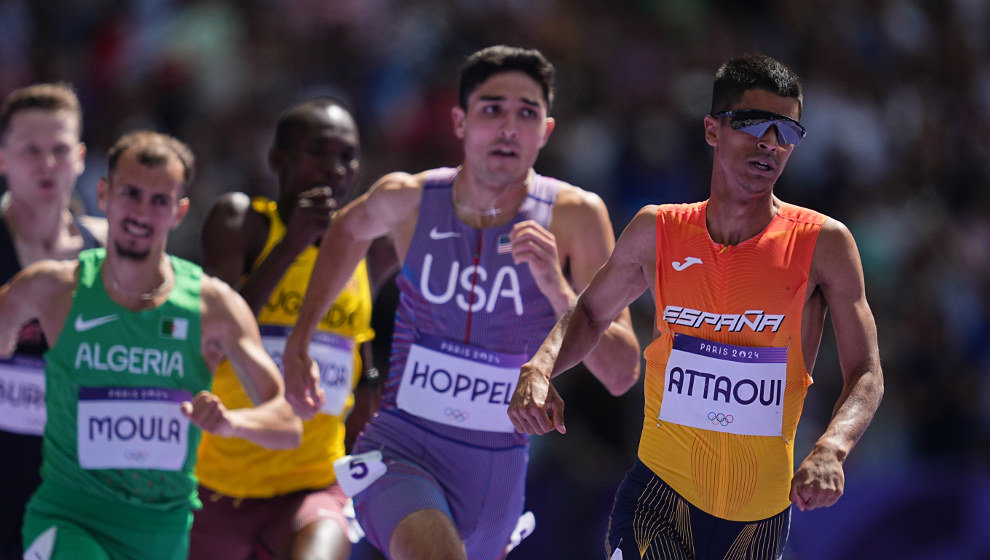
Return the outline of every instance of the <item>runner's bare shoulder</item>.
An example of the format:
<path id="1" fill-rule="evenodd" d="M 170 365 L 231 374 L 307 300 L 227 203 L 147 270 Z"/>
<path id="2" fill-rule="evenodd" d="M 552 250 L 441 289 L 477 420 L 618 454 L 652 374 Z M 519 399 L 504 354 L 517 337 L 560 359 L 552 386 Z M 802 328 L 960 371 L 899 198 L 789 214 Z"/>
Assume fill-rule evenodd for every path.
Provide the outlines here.
<path id="1" fill-rule="evenodd" d="M 25 268 L 15 276 L 12 282 L 16 282 L 21 286 L 18 290 L 27 290 L 21 293 L 27 295 L 36 294 L 43 297 L 56 295 L 62 291 L 74 289 L 78 278 L 78 261 L 72 260 L 45 259 L 32 264 Z"/>
<path id="2" fill-rule="evenodd" d="M 415 220 L 418 213 L 426 175 L 426 171 L 415 175 L 403 172 L 393 172 L 384 176 L 375 183 L 363 197 L 365 201 L 365 209 L 376 216 L 376 220 L 386 225 L 393 233 L 397 230 L 404 229 Z"/>

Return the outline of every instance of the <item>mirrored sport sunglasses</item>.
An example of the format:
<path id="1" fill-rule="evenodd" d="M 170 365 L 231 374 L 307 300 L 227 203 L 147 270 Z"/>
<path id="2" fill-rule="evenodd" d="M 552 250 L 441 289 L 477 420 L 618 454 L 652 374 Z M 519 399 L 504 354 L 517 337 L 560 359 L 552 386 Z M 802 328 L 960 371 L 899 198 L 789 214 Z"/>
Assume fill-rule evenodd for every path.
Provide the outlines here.
<path id="1" fill-rule="evenodd" d="M 797 146 L 806 135 L 806 129 L 797 121 L 789 117 L 772 112 L 760 110 L 730 110 L 712 114 L 716 118 L 727 117 L 731 119 L 730 125 L 732 129 L 745 132 L 757 138 L 763 137 L 771 126 L 775 127 L 780 142 Z"/>

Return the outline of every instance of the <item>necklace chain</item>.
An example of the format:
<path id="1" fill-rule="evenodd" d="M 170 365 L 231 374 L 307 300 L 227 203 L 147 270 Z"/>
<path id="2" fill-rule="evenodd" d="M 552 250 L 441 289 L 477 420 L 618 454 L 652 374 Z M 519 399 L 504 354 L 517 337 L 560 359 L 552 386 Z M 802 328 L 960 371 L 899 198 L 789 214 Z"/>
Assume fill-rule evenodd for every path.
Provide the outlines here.
<path id="1" fill-rule="evenodd" d="M 503 212 L 500 208 L 495 208 L 493 200 L 493 206 L 485 210 L 481 210 L 461 204 L 454 200 L 453 203 L 456 209 L 461 212 L 474 215 L 492 218 Z"/>
<path id="2" fill-rule="evenodd" d="M 485 209 L 479 209 L 460 203 L 452 195 L 451 199 L 454 206 L 458 211 L 465 213 L 489 218 L 493 218 L 502 212 L 502 208 L 496 208 L 495 205 L 500 199 L 512 191 L 507 187 L 503 192 L 494 197 L 489 204 L 489 208 Z M 531 170 L 527 172 L 527 177 L 522 184 L 528 193 L 534 174 Z M 455 171 L 455 182 L 462 169 L 462 166 L 458 166 Z"/>
<path id="3" fill-rule="evenodd" d="M 142 301 L 151 301 L 167 290 L 171 288 L 172 275 L 166 273 L 161 284 L 150 291 L 146 292 L 133 292 L 122 288 L 116 279 L 112 271 L 108 276 L 112 288 L 117 292 L 128 297 L 138 299 Z"/>

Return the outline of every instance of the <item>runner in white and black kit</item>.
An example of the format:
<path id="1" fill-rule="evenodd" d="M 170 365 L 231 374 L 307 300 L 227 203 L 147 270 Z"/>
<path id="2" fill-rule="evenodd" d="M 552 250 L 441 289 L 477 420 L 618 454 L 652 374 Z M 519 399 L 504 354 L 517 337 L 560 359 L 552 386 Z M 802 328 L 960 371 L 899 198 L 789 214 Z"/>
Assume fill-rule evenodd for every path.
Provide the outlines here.
<path id="1" fill-rule="evenodd" d="M 12 91 L 0 108 L 0 173 L 6 181 L 7 190 L 0 200 L 0 284 L 6 283 L 23 268 L 42 259 L 74 259 L 80 251 L 102 245 L 106 238 L 106 221 L 100 218 L 73 215 L 69 208 L 76 182 L 84 166 L 85 147 L 81 140 L 82 116 L 79 100 L 67 84 L 36 84 Z M 49 348 L 36 320 L 21 329 L 15 355 L 11 359 L 0 360 L 0 461 L 4 473 L 0 485 L 0 560 L 20 559 L 22 554 L 20 529 L 26 502 L 40 481 L 41 436 L 46 416 L 44 398 L 43 354 Z"/>

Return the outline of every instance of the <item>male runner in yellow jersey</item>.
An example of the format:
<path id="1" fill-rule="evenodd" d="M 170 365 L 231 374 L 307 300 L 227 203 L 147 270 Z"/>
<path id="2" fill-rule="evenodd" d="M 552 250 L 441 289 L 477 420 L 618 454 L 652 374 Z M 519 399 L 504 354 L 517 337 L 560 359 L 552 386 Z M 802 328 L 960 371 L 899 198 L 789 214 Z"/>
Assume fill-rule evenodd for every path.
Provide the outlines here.
<path id="1" fill-rule="evenodd" d="M 269 557 L 346 560 L 350 549 L 343 509 L 347 499 L 335 479 L 333 462 L 345 454 L 345 431 L 356 435 L 375 408 L 376 389 L 364 384 L 351 395 L 359 379 L 376 373 L 371 358 L 371 293 L 367 268 L 363 260 L 330 310 L 321 320 L 311 350 L 321 364 L 322 384 L 329 398 L 321 413 L 304 422 L 303 442 L 297 449 L 273 451 L 240 439 L 205 435 L 200 446 L 197 471 L 204 508 L 196 513 L 191 542 L 190 559 Z M 336 208 L 348 198 L 359 173 L 360 145 L 357 127 L 350 112 L 336 99 L 321 97 L 293 105 L 279 117 L 268 164 L 278 178 L 279 201 L 232 192 L 219 198 L 203 226 L 204 269 L 237 287 L 258 318 L 266 348 L 280 363 L 286 334 L 296 321 L 318 251 L 316 244 L 328 227 Z M 220 365 L 212 389 L 230 409 L 251 405 L 228 363 Z"/>
<path id="2" fill-rule="evenodd" d="M 883 387 L 875 322 L 865 296 L 862 267 L 852 234 L 838 221 L 777 199 L 772 190 L 790 155 L 806 133 L 798 121 L 803 104 L 799 78 L 780 62 L 762 55 L 748 55 L 728 62 L 716 72 L 711 114 L 704 118 L 705 139 L 714 151 L 710 198 L 700 203 L 643 207 L 621 236 L 610 258 L 572 309 L 557 324 L 533 359 L 523 367 L 508 413 L 518 430 L 541 434 L 563 425 L 562 403 L 549 379 L 573 366 L 592 348 L 613 316 L 649 287 L 657 308 L 653 343 L 646 349 L 645 414 L 638 459 L 618 490 L 605 547 L 610 559 L 731 558 L 780 558 L 788 535 L 791 502 L 803 511 L 833 505 L 843 492 L 843 461 L 866 429 L 882 399 Z M 794 436 L 821 339 L 826 311 L 831 311 L 845 386 L 826 430 L 792 477 Z"/>
<path id="3" fill-rule="evenodd" d="M 42 482 L 28 504 L 22 533 L 28 559 L 135 558 L 186 559 L 192 510 L 199 506 L 193 470 L 200 430 L 246 438 L 270 447 L 296 447 L 301 437 L 301 424 L 282 397 L 282 383 L 276 366 L 263 350 L 254 318 L 241 298 L 223 282 L 202 274 L 200 267 L 166 253 L 167 235 L 180 223 L 189 208 L 185 191 L 193 176 L 193 156 L 186 146 L 172 137 L 144 130 L 123 136 L 108 152 L 109 175 L 99 183 L 98 196 L 109 223 L 107 248 L 82 251 L 77 261 L 43 260 L 27 268 L 0 289 L 0 355 L 11 351 L 21 324 L 36 317 L 51 347 L 45 356 L 47 420 L 43 438 Z M 215 366 L 225 357 L 234 363 L 256 406 L 229 411 L 208 391 Z"/>

